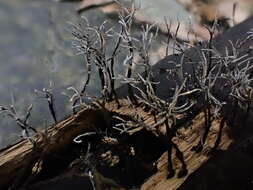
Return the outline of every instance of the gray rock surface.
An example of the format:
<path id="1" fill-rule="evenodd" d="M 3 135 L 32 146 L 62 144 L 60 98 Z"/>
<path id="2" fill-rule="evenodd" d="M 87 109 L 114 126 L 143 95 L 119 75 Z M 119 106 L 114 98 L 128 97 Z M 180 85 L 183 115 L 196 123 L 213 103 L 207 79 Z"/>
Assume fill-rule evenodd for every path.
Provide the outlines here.
<path id="1" fill-rule="evenodd" d="M 55 106 L 58 121 L 70 114 L 70 104 L 67 97 L 61 94 L 68 86 L 73 86 L 79 89 L 86 78 L 86 67 L 82 56 L 76 56 L 71 45 L 71 35 L 69 31 L 67 22 L 72 22 L 76 23 L 80 22 L 80 15 L 75 14 L 76 3 L 72 3 L 68 2 L 60 3 L 50 0 L 10 0 L 12 1 L 2 0 L 0 4 L 0 91 L 1 95 L 0 100 L 0 105 L 7 106 L 14 103 L 20 117 L 24 116 L 27 107 L 32 103 L 33 107 L 30 125 L 42 128 L 53 123 L 52 118 L 48 110 L 47 103 L 44 98 L 38 98 L 33 91 L 36 89 L 40 90 L 49 86 L 50 81 L 52 81 L 52 87 L 55 98 Z M 163 20 L 164 16 L 181 20 L 187 18 L 186 11 L 173 1 L 168 2 L 164 0 L 154 1 L 136 1 L 142 5 L 143 14 L 155 21 Z M 16 125 L 14 121 L 7 116 L 0 114 L 0 147 L 4 146 L 20 138 L 21 131 Z M 91 9 L 83 12 L 82 15 L 88 19 L 91 24 L 98 25 L 108 18 L 110 24 L 114 24 L 117 22 L 115 18 L 109 18 L 98 9 Z M 93 95 L 99 95 L 100 85 L 96 72 L 87 91 Z M 159 48 L 164 45 L 164 36 L 160 36 L 156 41 L 152 52 L 165 50 Z M 161 59 L 161 55 L 151 53 L 151 62 L 154 63 Z M 125 69 L 121 63 L 115 66 L 117 72 L 122 73 Z M 139 31 L 134 28 L 134 36 L 139 37 Z M 122 56 L 117 62 L 122 63 Z M 175 10 L 170 8 L 175 6 Z"/>

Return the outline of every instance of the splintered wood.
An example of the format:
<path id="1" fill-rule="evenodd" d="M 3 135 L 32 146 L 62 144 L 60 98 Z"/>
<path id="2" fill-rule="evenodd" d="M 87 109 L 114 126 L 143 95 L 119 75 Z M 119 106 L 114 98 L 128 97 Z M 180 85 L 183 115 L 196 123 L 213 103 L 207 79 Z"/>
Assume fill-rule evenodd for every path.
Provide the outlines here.
<path id="1" fill-rule="evenodd" d="M 201 113 L 194 118 L 191 125 L 186 128 L 182 128 L 180 131 L 182 137 L 177 137 L 173 139 L 183 153 L 187 166 L 188 171 L 188 175 L 183 178 L 179 178 L 175 177 L 170 179 L 166 179 L 167 171 L 167 153 L 164 153 L 158 161 L 158 172 L 152 176 L 142 185 L 141 190 L 173 190 L 179 188 L 184 182 L 190 174 L 194 172 L 208 160 L 210 156 L 209 152 L 214 145 L 219 130 L 220 120 L 213 120 L 211 128 L 206 143 L 209 146 L 205 146 L 203 152 L 199 153 L 192 151 L 193 146 L 197 145 L 200 138 L 204 129 L 205 122 L 204 119 L 204 115 L 205 114 Z M 123 106 L 118 110 L 116 104 L 106 104 L 106 109 L 114 111 L 123 115 L 130 115 L 135 116 L 138 114 L 145 119 L 145 124 L 150 125 L 154 124 L 153 116 L 151 114 L 144 112 L 142 108 L 137 108 L 131 109 L 128 105 L 126 101 L 122 101 L 121 103 Z M 221 141 L 218 149 L 226 150 L 233 141 L 229 136 L 227 125 L 223 129 Z M 180 167 L 180 163 L 176 160 L 175 156 L 173 156 L 176 169 L 178 171 Z"/>
<path id="2" fill-rule="evenodd" d="M 142 185 L 141 190 L 174 190 L 179 188 L 189 176 L 204 164 L 210 157 L 209 151 L 212 150 L 209 148 L 213 147 L 219 129 L 219 120 L 212 121 L 212 128 L 210 132 L 206 143 L 207 145 L 201 153 L 197 153 L 191 150 L 198 142 L 202 132 L 204 128 L 204 115 L 205 114 L 201 113 L 192 121 L 192 125 L 188 128 L 183 130 L 184 137 L 183 139 L 177 138 L 175 141 L 180 149 L 183 153 L 187 166 L 188 171 L 188 175 L 182 178 L 175 177 L 171 179 L 166 179 L 167 171 L 167 153 L 164 153 L 158 161 L 158 172 L 149 179 Z M 222 137 L 219 148 L 224 150 L 228 149 L 229 146 L 233 141 L 228 135 L 226 126 L 222 132 Z M 178 170 L 180 167 L 179 162 L 175 159 L 175 155 L 173 162 L 176 163 L 176 169 Z"/>
<path id="3" fill-rule="evenodd" d="M 149 113 L 145 112 L 142 108 L 129 106 L 129 102 L 125 100 L 120 100 L 121 106 L 118 110 L 116 102 L 106 103 L 105 107 L 97 110 L 93 109 L 89 109 L 83 110 L 74 116 L 72 116 L 54 126 L 46 131 L 40 133 L 33 137 L 33 141 L 37 143 L 35 148 L 30 141 L 26 139 L 14 145 L 0 151 L 0 187 L 1 189 L 10 183 L 20 183 L 33 173 L 35 168 L 44 157 L 62 149 L 73 141 L 73 138 L 81 133 L 94 130 L 94 127 L 106 127 L 110 122 L 113 112 L 123 115 L 132 116 L 138 115 L 144 119 L 144 123 L 148 126 L 154 124 L 153 116 Z M 179 132 L 181 134 L 173 139 L 183 153 L 186 161 L 189 172 L 188 176 L 195 171 L 204 163 L 209 159 L 208 154 L 200 153 L 196 153 L 191 150 L 194 145 L 196 145 L 204 128 L 204 117 L 202 112 L 193 120 L 191 125 L 186 128 L 182 128 Z M 149 178 L 141 187 L 142 190 L 149 190 L 177 189 L 186 180 L 187 176 L 183 178 L 178 178 L 166 179 L 167 169 L 167 155 L 165 152 L 158 161 L 158 172 Z M 217 132 L 219 127 L 219 120 L 213 121 L 207 144 L 212 147 L 215 141 Z M 225 126 L 220 146 L 221 149 L 227 149 L 232 142 L 225 131 L 227 130 Z M 177 172 L 180 167 L 179 163 L 174 157 L 174 161 Z M 208 152 L 208 148 L 207 146 L 203 152 Z"/>

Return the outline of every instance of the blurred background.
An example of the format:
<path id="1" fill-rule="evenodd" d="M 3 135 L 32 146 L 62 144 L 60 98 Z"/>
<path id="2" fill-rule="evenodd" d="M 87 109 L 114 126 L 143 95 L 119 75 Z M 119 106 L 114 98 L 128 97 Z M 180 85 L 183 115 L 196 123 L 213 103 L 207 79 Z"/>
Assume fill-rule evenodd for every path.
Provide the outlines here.
<path id="1" fill-rule="evenodd" d="M 118 11 L 120 11 L 120 6 L 112 0 L 85 0 L 81 1 L 75 0 L 64 1 L 42 0 L 0 0 L 0 105 L 7 107 L 13 103 L 17 111 L 17 115 L 21 118 L 25 116 L 28 106 L 33 103 L 33 108 L 29 122 L 32 126 L 42 129 L 53 124 L 53 121 L 47 106 L 47 101 L 38 95 L 33 91 L 45 88 L 51 88 L 54 96 L 54 103 L 58 121 L 66 118 L 71 112 L 71 105 L 68 98 L 65 94 L 67 88 L 72 86 L 80 90 L 87 76 L 87 69 L 84 60 L 83 55 L 77 55 L 72 46 L 72 42 L 73 38 L 68 23 L 79 23 L 83 19 L 80 17 L 86 17 L 92 25 L 99 25 L 107 20 L 108 24 L 117 26 Z M 158 37 L 154 42 L 151 51 L 151 63 L 154 64 L 165 56 L 176 52 L 171 47 L 166 54 L 166 43 L 168 32 L 166 28 L 165 20 L 170 23 L 171 31 L 171 35 L 177 33 L 177 39 L 188 44 L 193 44 L 197 41 L 208 40 L 209 35 L 202 24 L 211 25 L 216 18 L 221 21 L 220 33 L 241 22 L 253 14 L 253 0 L 248 0 L 136 0 L 135 4 L 138 9 L 135 16 L 135 22 L 133 30 L 133 34 L 137 39 L 142 25 L 156 23 L 160 31 Z M 21 130 L 14 121 L 5 114 L 0 114 L 0 148 L 4 147 L 21 139 Z M 88 89 L 89 93 L 96 96 L 100 95 L 99 84 L 98 77 L 93 77 Z M 117 73 L 122 73 L 125 69 L 123 64 L 116 64 L 115 68 Z M 128 6 L 129 2 L 122 0 L 120 2 Z M 124 57 L 119 57 L 117 62 L 121 63 Z M 180 23 L 180 27 L 177 32 L 178 23 Z"/>

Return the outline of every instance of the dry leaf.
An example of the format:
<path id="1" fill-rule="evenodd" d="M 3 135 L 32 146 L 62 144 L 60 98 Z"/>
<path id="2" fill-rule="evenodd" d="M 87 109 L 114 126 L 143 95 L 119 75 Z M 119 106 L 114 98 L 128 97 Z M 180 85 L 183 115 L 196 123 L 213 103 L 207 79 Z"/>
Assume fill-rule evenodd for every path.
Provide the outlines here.
<path id="1" fill-rule="evenodd" d="M 93 7 L 101 6 L 113 3 L 116 1 L 112 0 L 83 0 L 80 4 L 77 9 L 78 12 L 80 12 Z"/>

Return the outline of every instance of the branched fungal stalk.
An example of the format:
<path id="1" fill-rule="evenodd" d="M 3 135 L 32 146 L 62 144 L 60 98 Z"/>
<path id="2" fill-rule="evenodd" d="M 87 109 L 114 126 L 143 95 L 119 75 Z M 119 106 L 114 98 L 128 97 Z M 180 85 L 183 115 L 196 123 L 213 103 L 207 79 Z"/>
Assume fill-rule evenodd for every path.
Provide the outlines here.
<path id="1" fill-rule="evenodd" d="M 32 132 L 37 133 L 37 130 L 28 123 L 29 119 L 30 118 L 33 105 L 31 104 L 27 109 L 25 117 L 23 119 L 18 116 L 16 109 L 14 105 L 10 105 L 9 107 L 1 106 L 0 107 L 0 113 L 6 114 L 7 115 L 13 119 L 16 123 L 22 130 L 22 135 L 25 139 L 26 138 L 30 139 L 31 136 L 29 131 L 31 130 Z"/>
<path id="2" fill-rule="evenodd" d="M 103 22 L 99 27 L 91 26 L 85 18 L 85 23 L 77 25 L 72 24 L 72 34 L 74 38 L 73 46 L 78 50 L 78 54 L 82 54 L 85 58 L 87 63 L 87 79 L 80 93 L 81 97 L 83 96 L 90 81 L 92 69 L 94 65 L 97 69 L 100 80 L 101 86 L 101 90 L 102 98 L 106 101 L 112 100 L 114 97 L 119 105 L 117 96 L 115 90 L 115 75 L 114 68 L 115 58 L 121 42 L 120 38 L 117 40 L 116 45 L 113 50 L 111 56 L 107 56 L 109 51 L 107 45 L 108 41 L 112 35 L 112 27 L 107 27 L 107 22 Z M 77 99 L 74 103 L 74 107 L 77 102 Z"/>
<path id="3" fill-rule="evenodd" d="M 56 112 L 55 110 L 54 99 L 53 95 L 52 90 L 51 88 L 43 88 L 41 91 L 36 89 L 35 92 L 36 93 L 40 96 L 38 97 L 45 98 L 48 104 L 48 106 L 51 116 L 52 116 L 55 123 L 56 125 L 57 121 Z M 50 82 L 50 87 L 52 86 Z"/>
<path id="4" fill-rule="evenodd" d="M 156 123 L 152 126 L 148 127 L 157 131 L 166 144 L 168 149 L 168 178 L 173 177 L 175 173 L 172 162 L 172 148 L 174 147 L 176 151 L 176 155 L 182 164 L 182 168 L 177 177 L 181 177 L 187 174 L 187 170 L 186 165 L 184 161 L 182 153 L 177 146 L 171 139 L 176 135 L 177 128 L 176 127 L 176 115 L 185 112 L 191 108 L 194 104 L 187 100 L 183 104 L 179 105 L 179 98 L 190 95 L 196 91 L 189 91 L 183 92 L 186 84 L 186 78 L 180 87 L 177 86 L 173 96 L 169 102 L 161 99 L 156 95 L 153 86 L 152 82 L 147 77 L 146 81 L 139 73 L 137 80 L 130 83 L 139 93 L 141 95 L 136 95 L 138 102 L 148 107 L 154 114 L 156 119 L 155 118 Z M 166 130 L 166 134 L 161 134 L 157 128 L 157 127 L 165 124 Z M 139 87 L 138 83 L 145 87 L 145 91 L 140 87 Z"/>
<path id="5" fill-rule="evenodd" d="M 125 59 L 124 62 L 125 67 L 126 65 L 126 70 L 125 77 L 129 79 L 130 78 L 132 77 L 133 72 L 134 48 L 135 50 L 134 43 L 134 39 L 131 34 L 131 30 L 134 16 L 136 9 L 134 3 L 132 3 L 132 6 L 130 10 L 126 8 L 122 9 L 125 11 L 123 13 L 119 15 L 119 24 L 121 25 L 122 31 L 120 35 L 121 38 L 123 43 L 122 46 L 128 49 L 128 54 Z M 132 85 L 127 84 L 128 88 L 128 93 L 130 100 L 134 103 L 132 104 L 137 105 L 137 102 L 134 96 L 133 90 L 131 86 Z"/>

